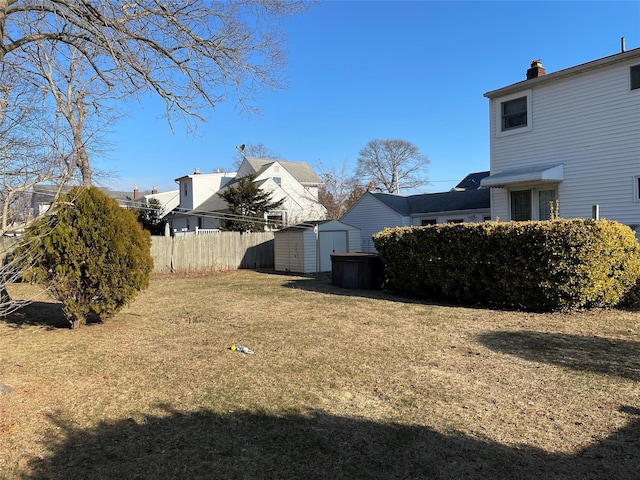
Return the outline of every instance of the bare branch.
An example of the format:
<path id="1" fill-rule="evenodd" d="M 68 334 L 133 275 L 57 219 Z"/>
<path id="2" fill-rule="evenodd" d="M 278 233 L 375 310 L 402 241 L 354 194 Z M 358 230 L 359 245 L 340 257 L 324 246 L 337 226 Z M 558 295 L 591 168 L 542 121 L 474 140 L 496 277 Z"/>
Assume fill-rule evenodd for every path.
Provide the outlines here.
<path id="1" fill-rule="evenodd" d="M 360 152 L 356 175 L 367 180 L 373 187 L 389 193 L 400 193 L 401 189 L 414 189 L 427 184 L 426 170 L 429 163 L 428 158 L 420 152 L 419 148 L 407 141 L 398 139 L 384 140 L 375 139 L 370 141 Z"/>

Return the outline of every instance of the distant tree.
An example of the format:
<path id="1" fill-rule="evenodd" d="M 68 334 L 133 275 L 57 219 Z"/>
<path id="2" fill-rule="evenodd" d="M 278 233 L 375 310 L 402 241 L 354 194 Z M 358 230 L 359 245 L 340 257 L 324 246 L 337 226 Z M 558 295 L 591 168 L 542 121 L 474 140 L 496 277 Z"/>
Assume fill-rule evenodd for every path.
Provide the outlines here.
<path id="1" fill-rule="evenodd" d="M 234 158 L 234 168 L 237 169 L 246 157 L 251 157 L 265 159 L 277 159 L 279 158 L 278 154 L 271 150 L 262 142 L 258 142 L 256 143 L 247 143 L 237 147 L 237 153 Z"/>
<path id="2" fill-rule="evenodd" d="M 151 235 L 164 235 L 165 225 L 166 222 L 162 219 L 162 206 L 159 200 L 152 198 L 148 200 L 147 204 L 136 208 L 137 217 L 138 221 L 145 230 L 149 231 Z"/>
<path id="3" fill-rule="evenodd" d="M 252 105 L 260 92 L 287 88 L 282 73 L 286 65 L 285 37 L 282 33 L 282 19 L 305 11 L 312 3 L 305 0 L 238 0 L 223 2 L 204 0 L 171 1 L 167 0 L 133 0 L 128 2 L 108 0 L 0 0 L 0 67 L 11 63 L 19 72 L 19 78 L 32 75 L 31 86 L 37 91 L 43 86 L 52 97 L 59 115 L 68 123 L 71 166 L 79 169 L 85 186 L 91 185 L 93 172 L 87 145 L 96 143 L 96 126 L 103 125 L 107 105 L 123 105 L 118 100 L 139 98 L 150 93 L 165 101 L 167 119 L 172 127 L 175 116 L 184 120 L 190 130 L 204 117 L 204 112 L 231 98 L 239 109 L 250 113 L 258 109 Z M 3 106 L 0 102 L 0 119 L 3 115 Z"/>
<path id="4" fill-rule="evenodd" d="M 16 255 L 20 257 L 29 268 L 25 273 L 28 278 L 43 283 L 54 297 L 62 302 L 64 312 L 72 328 L 77 328 L 89 318 L 105 319 L 133 300 L 139 291 L 147 287 L 153 266 L 150 250 L 150 234 L 142 229 L 133 212 L 120 207 L 117 202 L 97 188 L 74 188 L 62 198 L 54 212 L 32 224 L 16 250 Z"/>
<path id="5" fill-rule="evenodd" d="M 60 185 L 66 181 L 66 170 L 63 165 L 66 158 L 64 152 L 58 147 L 60 142 L 59 131 L 51 120 L 54 115 L 44 100 L 42 92 L 35 88 L 30 77 L 22 77 L 21 72 L 9 64 L 0 65 L 0 235 L 16 227 L 16 220 L 21 219 L 17 228 L 23 228 L 25 224 L 24 196 L 29 194 L 33 186 L 42 182 L 52 182 Z"/>
<path id="6" fill-rule="evenodd" d="M 362 196 L 362 195 L 368 191 L 365 187 L 359 184 L 354 184 L 353 188 L 344 203 L 344 213 L 352 207 Z"/>
<path id="7" fill-rule="evenodd" d="M 348 164 L 344 162 L 339 173 L 334 167 L 320 174 L 320 176 L 323 182 L 318 191 L 318 202 L 327 209 L 327 219 L 339 219 L 353 204 L 364 192 L 364 188 L 359 185 L 357 177 L 349 176 Z"/>
<path id="8" fill-rule="evenodd" d="M 384 140 L 375 139 L 371 141 L 360 151 L 356 175 L 374 188 L 389 193 L 398 193 L 402 190 L 411 190 L 427 184 L 426 172 L 429 162 L 428 158 L 420 152 L 418 147 L 407 141 L 398 139 Z"/>
<path id="9" fill-rule="evenodd" d="M 265 214 L 280 207 L 283 203 L 284 199 L 275 202 L 271 200 L 271 193 L 260 190 L 258 186 L 254 181 L 256 175 L 248 175 L 239 179 L 234 185 L 229 186 L 221 193 L 216 194 L 226 201 L 229 207 L 229 216 L 225 223 L 227 229 L 235 231 L 264 231 L 266 223 L 265 218 Z"/>

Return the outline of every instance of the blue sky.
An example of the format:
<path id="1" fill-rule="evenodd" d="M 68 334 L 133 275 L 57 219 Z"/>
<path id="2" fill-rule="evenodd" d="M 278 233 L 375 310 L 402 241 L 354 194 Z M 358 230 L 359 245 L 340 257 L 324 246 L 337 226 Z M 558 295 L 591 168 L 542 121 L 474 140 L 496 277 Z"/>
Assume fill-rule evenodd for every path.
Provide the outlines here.
<path id="1" fill-rule="evenodd" d="M 148 99 L 140 105 L 132 105 L 129 116 L 115 125 L 109 139 L 113 147 L 108 157 L 95 159 L 95 166 L 114 174 L 106 184 L 115 190 L 175 189 L 174 179 L 199 169 L 204 173 L 219 168 L 231 170 L 237 144 L 261 142 L 282 159 L 307 162 L 317 170 L 356 166 L 359 151 L 371 140 L 398 138 L 411 142 L 429 157 L 428 184 L 421 192 L 448 191 L 467 174 L 489 169 L 488 102 L 483 93 L 523 80 L 532 59 L 540 59 L 549 73 L 620 52 L 620 37 L 625 37 L 626 49 L 640 48 L 640 0 L 614 1 L 549 1 L 334 1 L 322 3 L 283 24 L 288 38 L 288 89 L 265 94 L 255 103 L 261 110 L 259 117 L 239 113 L 232 103 L 222 104 L 209 114 L 194 138 L 178 124 L 173 134 L 162 117 L 163 105 L 155 99 Z"/>

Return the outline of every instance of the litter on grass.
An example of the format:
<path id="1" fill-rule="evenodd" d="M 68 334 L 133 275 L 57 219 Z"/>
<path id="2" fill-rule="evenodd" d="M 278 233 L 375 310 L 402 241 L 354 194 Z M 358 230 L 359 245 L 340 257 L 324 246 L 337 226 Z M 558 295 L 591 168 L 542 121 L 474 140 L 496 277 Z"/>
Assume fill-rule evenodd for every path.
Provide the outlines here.
<path id="1" fill-rule="evenodd" d="M 254 354 L 254 351 L 238 343 L 233 345 L 229 348 L 233 351 L 238 351 L 242 353 L 249 354 Z"/>

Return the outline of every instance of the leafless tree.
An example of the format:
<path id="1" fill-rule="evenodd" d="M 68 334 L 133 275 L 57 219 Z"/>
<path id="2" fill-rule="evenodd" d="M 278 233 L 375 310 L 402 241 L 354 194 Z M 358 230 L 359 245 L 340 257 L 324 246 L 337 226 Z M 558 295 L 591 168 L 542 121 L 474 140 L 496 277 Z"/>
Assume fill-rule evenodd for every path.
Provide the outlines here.
<path id="1" fill-rule="evenodd" d="M 49 157 L 72 166 L 64 171 L 67 175 L 77 165 L 86 183 L 90 183 L 93 172 L 87 155 L 89 115 L 97 97 L 89 98 L 89 89 L 107 94 L 110 99 L 138 98 L 150 92 L 165 100 L 167 118 L 170 126 L 176 114 L 191 127 L 196 119 L 203 120 L 205 110 L 231 99 L 239 109 L 250 112 L 255 110 L 254 101 L 261 92 L 287 87 L 283 76 L 285 60 L 280 22 L 285 17 L 305 11 L 311 4 L 305 0 L 235 0 L 231 2 L 214 2 L 207 0 L 0 0 L 0 68 L 10 64 L 18 70 L 18 82 L 32 80 L 38 93 L 42 84 L 31 75 L 38 72 L 56 101 L 57 111 L 68 123 L 71 134 L 65 146 L 59 130 L 53 129 Z M 19 189 L 25 189 L 48 176 L 30 163 L 33 157 L 8 155 L 4 169 L 5 189 L 4 208 Z M 6 103 L 0 102 L 0 123 L 10 116 Z M 33 52 L 46 53 L 49 63 L 37 64 L 43 58 Z M 0 274 L 0 288 L 7 284 L 8 276 Z M 14 85 L 3 83 L 9 93 L 15 92 Z M 30 138 L 35 138 L 35 130 L 28 133 Z M 44 154 L 35 157 L 40 160 L 48 157 Z"/>
<path id="2" fill-rule="evenodd" d="M 29 56 L 32 77 L 42 83 L 42 91 L 49 94 L 53 99 L 57 130 L 61 138 L 65 139 L 69 153 L 67 165 L 68 175 L 73 176 L 77 167 L 84 186 L 92 186 L 93 170 L 90 160 L 90 152 L 97 150 L 104 142 L 104 131 L 118 115 L 113 105 L 117 98 L 113 98 L 114 94 L 88 66 L 78 51 L 52 41 L 47 43 L 35 42 L 24 49 Z"/>
<path id="3" fill-rule="evenodd" d="M 27 225 L 31 217 L 31 191 L 35 183 L 53 181 L 58 185 L 64 185 L 67 174 L 65 163 L 65 152 L 58 149 L 57 135 L 50 120 L 52 116 L 42 92 L 39 88 L 34 88 L 33 78 L 25 77 L 23 72 L 18 73 L 11 63 L 6 62 L 0 65 L 0 110 L 4 113 L 0 118 L 0 234 L 3 238 L 0 244 L 0 316 L 5 315 L 22 304 L 11 300 L 6 290 L 6 286 L 20 278 L 22 271 L 20 260 L 11 254 L 15 244 L 10 237 Z"/>
<path id="4" fill-rule="evenodd" d="M 398 139 L 382 140 L 376 139 L 371 141 L 360 151 L 356 175 L 368 183 L 368 189 L 377 189 L 390 193 L 398 193 L 402 190 L 411 190 L 427 184 L 426 172 L 429 162 L 428 158 L 420 152 L 419 148 L 408 141 Z"/>
<path id="5" fill-rule="evenodd" d="M 58 180 L 67 173 L 60 167 L 64 162 L 65 153 L 57 149 L 57 135 L 50 120 L 51 113 L 41 91 L 34 88 L 31 78 L 25 78 L 8 64 L 0 65 L 0 108 L 4 114 L 0 117 L 0 200 L 2 206 L 0 222 L 0 236 L 16 226 L 23 227 L 26 222 L 25 202 L 23 197 L 36 183 L 54 179 Z M 20 205 L 19 210 L 13 207 Z"/>
<path id="6" fill-rule="evenodd" d="M 323 171 L 320 175 L 323 182 L 318 191 L 318 201 L 326 208 L 328 219 L 339 219 L 360 197 L 365 192 L 365 188 L 359 184 L 358 179 L 350 173 L 348 162 L 344 161 L 339 171 L 333 166 Z"/>
<path id="7" fill-rule="evenodd" d="M 23 57 L 25 47 L 35 42 L 53 42 L 75 50 L 106 86 L 122 96 L 152 91 L 165 100 L 167 117 L 171 119 L 174 113 L 183 114 L 184 118 L 202 118 L 202 108 L 212 107 L 232 96 L 241 109 L 252 110 L 255 96 L 264 90 L 279 89 L 286 85 L 282 75 L 285 62 L 284 41 L 279 22 L 282 18 L 304 11 L 310 4 L 304 0 L 235 0 L 231 2 L 213 2 L 209 0 L 130 0 L 124 1 L 102 0 L 0 0 L 0 64 L 9 56 Z"/>

